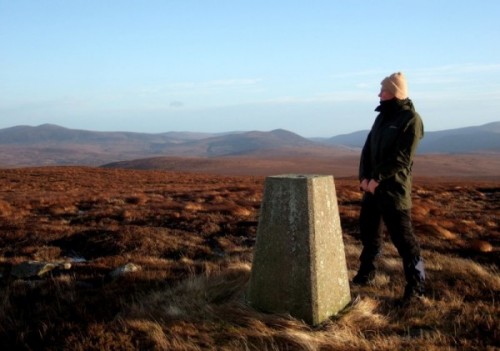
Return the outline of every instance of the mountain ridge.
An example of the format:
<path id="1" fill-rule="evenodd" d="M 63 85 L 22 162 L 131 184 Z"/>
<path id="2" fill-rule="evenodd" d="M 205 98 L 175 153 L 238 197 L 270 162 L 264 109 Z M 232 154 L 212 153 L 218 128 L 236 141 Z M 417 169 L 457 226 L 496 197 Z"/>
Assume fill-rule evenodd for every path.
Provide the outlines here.
<path id="1" fill-rule="evenodd" d="M 425 131 L 424 136 L 419 145 L 417 153 L 466 153 L 500 151 L 500 121 L 476 126 L 465 127 L 438 131 Z M 328 145 L 339 146 L 343 145 L 355 148 L 362 148 L 370 130 L 363 130 L 345 134 L 338 135 L 322 141 Z"/>
<path id="2" fill-rule="evenodd" d="M 87 165 L 94 166 L 136 159 L 158 157 L 196 157 L 207 158 L 220 157 L 263 156 L 267 157 L 296 155 L 323 156 L 330 153 L 342 154 L 351 152 L 358 153 L 366 138 L 367 130 L 339 135 L 328 139 L 306 138 L 284 129 L 277 129 L 269 131 L 244 131 L 220 133 L 176 132 L 150 133 L 126 132 L 109 132 L 72 129 L 52 124 L 43 124 L 35 127 L 23 125 L 0 129 L 0 167 L 16 167 L 50 165 Z M 427 132 L 418 149 L 418 153 L 467 153 L 500 152 L 500 122 L 494 122 L 483 125 L 433 132 Z"/>

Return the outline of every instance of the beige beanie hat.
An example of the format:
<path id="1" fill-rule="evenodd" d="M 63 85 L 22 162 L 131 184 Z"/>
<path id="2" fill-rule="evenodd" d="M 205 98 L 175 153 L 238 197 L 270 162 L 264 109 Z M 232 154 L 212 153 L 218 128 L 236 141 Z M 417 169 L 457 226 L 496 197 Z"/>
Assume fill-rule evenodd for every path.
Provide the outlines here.
<path id="1" fill-rule="evenodd" d="M 381 83 L 382 87 L 382 90 L 389 92 L 399 99 L 404 99 L 408 98 L 408 92 L 406 80 L 402 72 L 396 72 L 387 77 L 383 79 Z"/>

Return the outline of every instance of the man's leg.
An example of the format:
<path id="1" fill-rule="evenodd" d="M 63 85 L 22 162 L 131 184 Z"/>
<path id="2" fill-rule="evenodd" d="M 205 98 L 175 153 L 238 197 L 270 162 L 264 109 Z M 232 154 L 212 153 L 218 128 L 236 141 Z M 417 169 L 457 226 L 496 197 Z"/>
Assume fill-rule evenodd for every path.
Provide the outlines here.
<path id="1" fill-rule="evenodd" d="M 360 235 L 363 246 L 362 252 L 360 256 L 360 267 L 358 273 L 353 279 L 353 283 L 360 285 L 364 285 L 367 284 L 373 280 L 375 276 L 375 268 L 374 261 L 380 252 L 382 243 L 382 219 L 380 211 L 377 205 L 375 197 L 371 194 L 365 193 L 363 197 L 359 221 L 360 227 Z"/>
<path id="2" fill-rule="evenodd" d="M 411 217 L 410 210 L 401 210 L 392 209 L 388 210 L 384 210 L 383 217 L 384 221 L 392 240 L 402 258 L 406 281 L 407 283 L 404 297 L 409 298 L 413 295 L 420 295 L 424 294 L 425 274 L 424 264 L 420 251 L 420 246 L 414 233 L 411 223 Z"/>

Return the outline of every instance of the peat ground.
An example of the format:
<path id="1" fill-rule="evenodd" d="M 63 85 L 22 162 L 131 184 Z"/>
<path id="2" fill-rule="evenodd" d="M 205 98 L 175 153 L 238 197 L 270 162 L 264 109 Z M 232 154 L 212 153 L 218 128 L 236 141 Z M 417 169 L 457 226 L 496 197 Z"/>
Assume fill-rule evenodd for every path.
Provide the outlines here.
<path id="1" fill-rule="evenodd" d="M 253 310 L 244 303 L 244 292 L 249 276 L 264 181 L 262 176 L 226 176 L 189 173 L 70 167 L 0 169 L 0 350 L 396 350 L 494 350 L 500 346 L 499 320 L 500 280 L 498 273 L 500 238 L 499 226 L 500 198 L 500 181 L 464 179 L 415 179 L 413 216 L 415 231 L 422 245 L 428 276 L 428 295 L 421 305 L 402 309 L 394 306 L 404 287 L 401 263 L 395 249 L 387 238 L 375 283 L 365 288 L 351 286 L 352 302 L 343 313 L 313 328 L 289 316 L 268 315 Z M 360 248 L 357 219 L 361 197 L 355 179 L 340 178 L 335 179 L 350 278 L 357 271 Z M 30 261 L 53 264 L 44 274 L 20 276 L 15 270 Z M 128 274 L 114 274 L 119 267 L 134 267 Z"/>

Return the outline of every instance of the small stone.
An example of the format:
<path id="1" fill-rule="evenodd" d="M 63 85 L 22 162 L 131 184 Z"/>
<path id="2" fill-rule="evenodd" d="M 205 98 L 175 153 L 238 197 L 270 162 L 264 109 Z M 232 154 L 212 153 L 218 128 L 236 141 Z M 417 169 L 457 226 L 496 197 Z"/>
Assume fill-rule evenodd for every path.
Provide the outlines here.
<path id="1" fill-rule="evenodd" d="M 11 275 L 17 278 L 23 279 L 28 278 L 40 277 L 53 270 L 58 269 L 63 269 L 67 270 L 72 268 L 71 263 L 58 261 L 54 262 L 28 261 L 13 266 L 11 270 Z"/>
<path id="2" fill-rule="evenodd" d="M 138 271 L 139 269 L 140 271 L 140 266 L 136 265 L 133 263 L 128 263 L 118 268 L 117 268 L 110 273 L 110 276 L 113 278 L 117 278 L 126 274 Z"/>
<path id="3" fill-rule="evenodd" d="M 56 268 L 57 264 L 46 262 L 28 261 L 30 262 L 24 262 L 17 265 L 13 266 L 11 271 L 11 275 L 18 278 L 24 278 L 39 277 L 52 270 Z"/>

